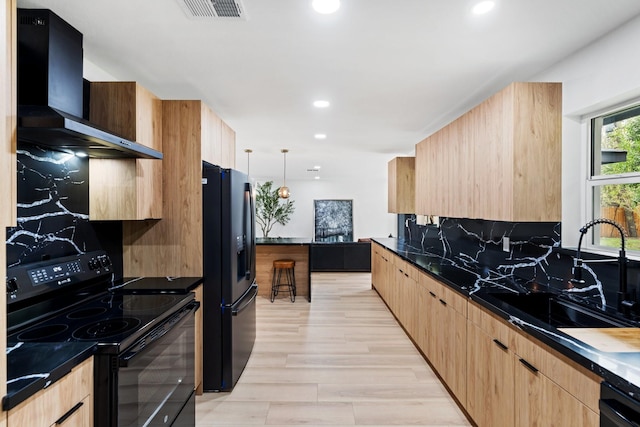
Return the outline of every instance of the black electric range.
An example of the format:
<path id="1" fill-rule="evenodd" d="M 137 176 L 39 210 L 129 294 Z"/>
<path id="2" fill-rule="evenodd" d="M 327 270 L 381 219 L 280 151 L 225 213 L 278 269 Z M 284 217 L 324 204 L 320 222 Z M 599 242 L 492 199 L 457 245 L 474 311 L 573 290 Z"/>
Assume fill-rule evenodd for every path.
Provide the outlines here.
<path id="1" fill-rule="evenodd" d="M 105 252 L 97 251 L 7 269 L 8 346 L 12 347 L 21 343 L 64 342 L 93 342 L 97 344 L 94 360 L 94 407 L 96 427 L 153 425 L 193 426 L 195 421 L 194 384 L 194 314 L 199 306 L 191 292 L 176 294 L 129 294 L 114 286 L 111 261 Z"/>

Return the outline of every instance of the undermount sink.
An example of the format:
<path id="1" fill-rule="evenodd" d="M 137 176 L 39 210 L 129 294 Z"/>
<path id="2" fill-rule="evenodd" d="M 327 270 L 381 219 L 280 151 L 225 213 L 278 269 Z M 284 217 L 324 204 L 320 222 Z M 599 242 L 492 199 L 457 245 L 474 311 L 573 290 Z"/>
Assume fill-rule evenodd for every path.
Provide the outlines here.
<path id="1" fill-rule="evenodd" d="M 609 315 L 561 298 L 557 294 L 542 292 L 538 293 L 517 294 L 513 293 L 492 293 L 488 296 L 499 300 L 514 308 L 556 328 L 595 328 L 628 327 L 639 326 L 634 322 L 616 318 Z"/>

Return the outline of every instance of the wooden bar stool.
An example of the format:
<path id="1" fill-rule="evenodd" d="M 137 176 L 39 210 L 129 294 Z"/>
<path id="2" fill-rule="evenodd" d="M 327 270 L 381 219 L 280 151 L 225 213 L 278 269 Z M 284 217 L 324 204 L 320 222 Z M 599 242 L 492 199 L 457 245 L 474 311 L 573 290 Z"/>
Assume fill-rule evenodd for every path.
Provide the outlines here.
<path id="1" fill-rule="evenodd" d="M 296 292 L 295 273 L 294 269 L 295 265 L 295 261 L 290 259 L 273 260 L 273 270 L 271 294 L 271 302 L 274 301 L 281 287 L 285 287 L 288 289 L 291 302 L 295 301 Z"/>

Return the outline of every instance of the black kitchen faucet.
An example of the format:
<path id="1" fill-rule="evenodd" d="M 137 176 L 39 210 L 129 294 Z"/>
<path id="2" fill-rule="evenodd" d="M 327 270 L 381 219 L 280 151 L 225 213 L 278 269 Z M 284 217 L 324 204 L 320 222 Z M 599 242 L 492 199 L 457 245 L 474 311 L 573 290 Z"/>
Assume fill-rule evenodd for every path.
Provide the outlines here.
<path id="1" fill-rule="evenodd" d="M 627 261 L 625 249 L 625 234 L 623 228 L 615 221 L 603 218 L 599 218 L 589 222 L 579 229 L 581 233 L 573 269 L 573 276 L 571 283 L 584 285 L 585 281 L 582 277 L 582 266 L 584 262 L 581 258 L 581 246 L 583 237 L 591 227 L 600 224 L 608 224 L 617 229 L 621 237 L 621 244 L 618 258 L 619 268 L 619 278 L 618 301 L 618 311 L 627 316 L 629 315 L 632 310 L 636 310 L 638 304 L 635 297 L 635 292 L 630 293 L 627 289 Z"/>

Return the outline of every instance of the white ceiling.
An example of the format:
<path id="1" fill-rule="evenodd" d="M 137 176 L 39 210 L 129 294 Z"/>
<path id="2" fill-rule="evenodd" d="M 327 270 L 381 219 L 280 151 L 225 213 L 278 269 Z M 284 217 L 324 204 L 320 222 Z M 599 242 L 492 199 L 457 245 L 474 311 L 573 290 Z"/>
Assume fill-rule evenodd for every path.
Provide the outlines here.
<path id="1" fill-rule="evenodd" d="M 51 9 L 83 33 L 85 58 L 119 80 L 136 80 L 163 99 L 204 99 L 237 133 L 237 167 L 247 169 L 244 149 L 251 148 L 251 174 L 256 177 L 282 177 L 282 148 L 287 148 L 287 179 L 314 179 L 307 169 L 321 164 L 321 179 L 349 180 L 349 174 L 401 154 L 412 154 L 416 143 L 512 81 L 526 81 L 573 52 L 589 44 L 640 13 L 639 0 L 496 0 L 497 7 L 485 16 L 473 16 L 470 12 L 473 0 L 345 0 L 335 15 L 319 15 L 311 9 L 311 0 L 242 0 L 249 20 L 189 20 L 176 0 L 18 0 L 18 7 Z M 332 106 L 320 111 L 310 105 L 314 99 L 328 99 Z M 323 142 L 313 139 L 315 132 L 329 135 Z"/>

